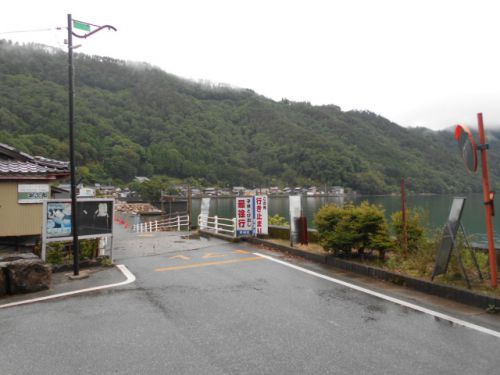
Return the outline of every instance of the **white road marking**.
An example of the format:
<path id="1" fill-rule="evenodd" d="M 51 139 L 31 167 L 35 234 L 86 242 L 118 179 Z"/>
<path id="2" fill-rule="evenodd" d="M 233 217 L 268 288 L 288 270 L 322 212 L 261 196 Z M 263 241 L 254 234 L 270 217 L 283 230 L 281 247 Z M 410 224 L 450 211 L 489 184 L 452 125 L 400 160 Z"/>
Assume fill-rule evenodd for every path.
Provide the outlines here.
<path id="1" fill-rule="evenodd" d="M 269 260 L 294 269 L 325 280 L 362 292 L 390 302 L 427 314 L 437 318 L 451 322 L 457 325 L 465 327 L 500 338 L 500 332 L 481 326 L 429 309 L 418 305 L 395 298 L 369 289 L 321 274 L 269 256 L 255 252 L 254 254 Z"/>
<path id="2" fill-rule="evenodd" d="M 67 292 L 51 295 L 43 297 L 26 300 L 0 305 L 0 309 L 5 308 L 34 303 L 48 300 L 70 296 L 83 293 L 116 287 L 126 285 L 131 283 L 135 281 L 136 277 L 129 271 L 125 265 L 118 265 L 116 266 L 125 276 L 127 280 L 117 283 L 104 285 L 102 286 L 94 287 Z"/>

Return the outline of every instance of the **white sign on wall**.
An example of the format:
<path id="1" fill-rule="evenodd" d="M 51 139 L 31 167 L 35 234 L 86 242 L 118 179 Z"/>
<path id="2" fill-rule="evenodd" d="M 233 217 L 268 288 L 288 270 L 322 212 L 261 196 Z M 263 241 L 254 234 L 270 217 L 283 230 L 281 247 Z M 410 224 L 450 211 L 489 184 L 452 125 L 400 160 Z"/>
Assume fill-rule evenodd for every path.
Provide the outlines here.
<path id="1" fill-rule="evenodd" d="M 50 198 L 50 184 L 18 184 L 18 203 L 41 203 L 46 199 Z"/>

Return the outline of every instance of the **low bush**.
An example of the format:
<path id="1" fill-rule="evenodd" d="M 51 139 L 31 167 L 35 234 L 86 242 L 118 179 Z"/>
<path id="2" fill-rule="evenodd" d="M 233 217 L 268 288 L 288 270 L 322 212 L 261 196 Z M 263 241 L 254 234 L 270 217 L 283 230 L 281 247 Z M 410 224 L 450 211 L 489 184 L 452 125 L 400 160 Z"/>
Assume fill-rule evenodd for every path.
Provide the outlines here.
<path id="1" fill-rule="evenodd" d="M 350 255 L 353 250 L 357 250 L 358 254 L 363 254 L 365 250 L 378 250 L 381 257 L 383 258 L 386 250 L 393 246 L 393 242 L 390 237 L 387 223 L 385 218 L 384 211 L 381 206 L 369 204 L 368 202 L 363 202 L 358 206 L 349 203 L 341 207 L 331 204 L 325 206 L 318 211 L 314 218 L 314 222 L 318 232 L 319 243 L 326 249 L 332 251 L 336 254 Z"/>
<path id="2" fill-rule="evenodd" d="M 72 247 L 71 243 L 65 242 L 51 242 L 53 243 L 48 243 L 46 248 L 47 254 L 46 258 L 48 263 L 52 264 L 57 265 L 69 264 L 73 262 L 73 258 Z M 99 239 L 84 239 L 86 240 L 79 240 L 80 260 L 91 259 L 96 259 L 99 249 Z"/>
<path id="3" fill-rule="evenodd" d="M 269 219 L 269 225 L 282 226 L 290 226 L 290 225 L 282 215 L 276 214 L 277 215 L 270 216 Z"/>
<path id="4" fill-rule="evenodd" d="M 406 214 L 407 220 L 407 238 L 406 245 L 408 253 L 413 253 L 426 244 L 426 229 L 423 223 L 428 221 L 428 216 L 426 212 L 420 209 L 413 209 L 411 210 L 407 210 Z M 396 239 L 395 244 L 397 249 L 404 251 L 405 244 L 404 243 L 402 211 L 397 211 L 392 214 L 391 219 L 392 225 Z"/>

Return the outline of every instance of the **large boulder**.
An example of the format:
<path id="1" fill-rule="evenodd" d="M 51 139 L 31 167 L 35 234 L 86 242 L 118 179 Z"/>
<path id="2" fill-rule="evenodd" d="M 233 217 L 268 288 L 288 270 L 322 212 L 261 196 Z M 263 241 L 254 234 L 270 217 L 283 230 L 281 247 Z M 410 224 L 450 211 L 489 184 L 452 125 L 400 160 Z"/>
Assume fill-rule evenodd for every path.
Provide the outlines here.
<path id="1" fill-rule="evenodd" d="M 14 294 L 19 293 L 25 293 L 34 292 L 47 289 L 50 287 L 51 279 L 51 268 L 39 259 L 20 259 L 8 263 L 7 268 L 7 276 L 9 280 L 10 293 Z"/>
<path id="2" fill-rule="evenodd" d="M 6 294 L 8 290 L 7 289 L 6 267 L 6 263 L 4 263 L 0 262 L 0 296 L 2 296 Z"/>
<path id="3" fill-rule="evenodd" d="M 0 262 L 10 262 L 23 259 L 40 259 L 38 256 L 32 253 L 12 253 L 14 254 L 9 254 L 5 255 L 2 257 L 0 257 Z"/>

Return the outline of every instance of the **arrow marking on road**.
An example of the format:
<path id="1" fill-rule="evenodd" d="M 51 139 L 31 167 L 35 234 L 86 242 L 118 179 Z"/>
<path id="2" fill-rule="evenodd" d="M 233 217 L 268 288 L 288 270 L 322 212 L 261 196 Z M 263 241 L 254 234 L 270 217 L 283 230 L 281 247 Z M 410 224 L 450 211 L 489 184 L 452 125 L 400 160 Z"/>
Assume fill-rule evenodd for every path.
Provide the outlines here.
<path id="1" fill-rule="evenodd" d="M 228 260 L 224 261 L 211 262 L 197 263 L 180 266 L 176 266 L 159 268 L 155 269 L 155 272 L 159 272 L 177 270 L 181 270 L 185 269 L 202 267 L 218 265 L 222 265 L 236 263 L 254 261 L 263 260 L 264 258 L 258 256 L 256 257 L 244 258 Z"/>
<path id="2" fill-rule="evenodd" d="M 249 254 L 249 251 L 241 250 L 236 250 L 234 251 L 233 252 L 233 253 L 240 254 Z"/>

